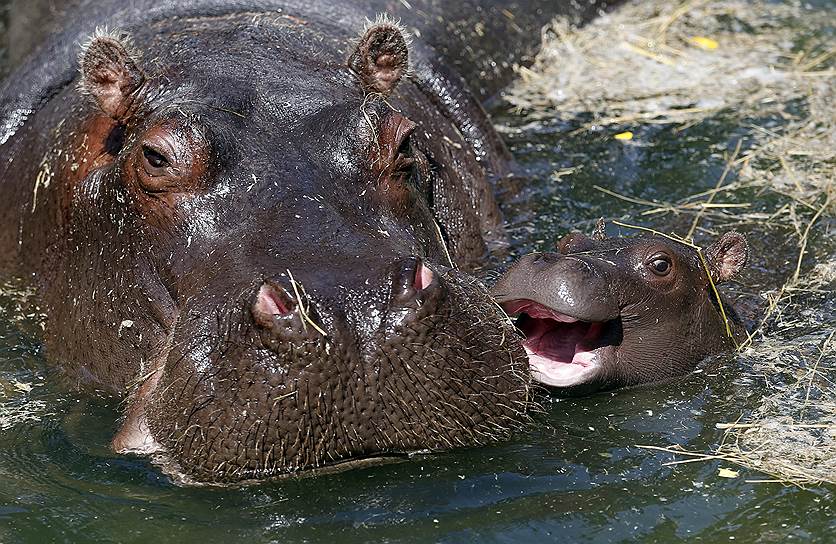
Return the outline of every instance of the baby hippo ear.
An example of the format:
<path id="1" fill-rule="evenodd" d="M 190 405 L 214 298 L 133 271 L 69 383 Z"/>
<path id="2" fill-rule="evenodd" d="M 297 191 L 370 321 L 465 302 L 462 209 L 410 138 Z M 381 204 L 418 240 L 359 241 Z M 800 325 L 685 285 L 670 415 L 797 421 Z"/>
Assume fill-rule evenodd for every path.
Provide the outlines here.
<path id="1" fill-rule="evenodd" d="M 409 68 L 408 36 L 399 24 L 384 17 L 379 17 L 374 23 L 370 25 L 349 58 L 348 65 L 359 76 L 362 86 L 367 92 L 387 95 L 393 90 Z"/>
<path id="2" fill-rule="evenodd" d="M 94 97 L 102 112 L 117 120 L 130 110 L 134 98 L 133 94 L 145 82 L 145 75 L 139 67 L 136 58 L 130 53 L 126 43 L 127 38 L 110 33 L 98 31 L 83 47 L 79 58 L 82 91 Z"/>
<path id="3" fill-rule="evenodd" d="M 742 234 L 732 231 L 724 234 L 714 243 L 704 250 L 705 257 L 714 283 L 720 283 L 728 281 L 740 273 L 747 263 L 749 255 L 748 242 Z"/>

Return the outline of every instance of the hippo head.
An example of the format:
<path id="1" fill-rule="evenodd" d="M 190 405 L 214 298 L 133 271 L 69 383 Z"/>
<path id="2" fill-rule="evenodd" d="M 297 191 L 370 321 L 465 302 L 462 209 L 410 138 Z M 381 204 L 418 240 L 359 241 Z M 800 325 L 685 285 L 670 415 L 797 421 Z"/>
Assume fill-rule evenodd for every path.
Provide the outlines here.
<path id="1" fill-rule="evenodd" d="M 174 31 L 164 21 L 134 35 L 144 50 L 135 52 L 123 37 L 95 36 L 81 55 L 81 89 L 91 98 L 77 106 L 78 126 L 71 127 L 65 171 L 71 182 L 64 238 L 50 251 L 56 272 L 46 308 L 51 324 L 47 345 L 61 358 L 78 361 L 90 381 L 128 389 L 127 414 L 112 445 L 118 450 L 156 453 L 170 468 L 194 481 L 225 482 L 263 478 L 391 455 L 482 444 L 505 436 L 522 418 L 528 404 L 528 365 L 507 321 L 480 284 L 455 267 L 482 257 L 484 214 L 470 187 L 487 174 L 455 131 L 413 81 L 404 80 L 410 50 L 400 27 L 384 21 L 371 25 L 360 39 L 309 27 L 291 18 L 260 22 L 248 14 L 220 19 L 179 21 Z"/>
<path id="2" fill-rule="evenodd" d="M 590 392 L 658 381 L 685 374 L 693 369 L 700 360 L 726 347 L 731 342 L 706 270 L 707 265 L 714 284 L 730 280 L 745 266 L 748 253 L 746 239 L 738 233 L 728 232 L 704 251 L 706 267 L 694 248 L 661 236 L 604 239 L 601 235 L 591 238 L 579 233 L 569 234 L 557 243 L 558 253 L 538 253 L 526 255 L 501 277 L 492 292 L 508 314 L 519 315 L 517 325 L 526 337 L 524 343 L 536 381 L 572 394 Z M 725 305 L 724 310 L 731 316 L 731 308 Z"/>

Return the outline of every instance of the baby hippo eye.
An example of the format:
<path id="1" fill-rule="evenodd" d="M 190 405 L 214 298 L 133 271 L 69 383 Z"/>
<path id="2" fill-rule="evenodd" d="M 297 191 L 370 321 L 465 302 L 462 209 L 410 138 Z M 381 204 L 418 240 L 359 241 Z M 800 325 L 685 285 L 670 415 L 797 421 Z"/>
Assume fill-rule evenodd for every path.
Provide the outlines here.
<path id="1" fill-rule="evenodd" d="M 165 175 L 167 167 L 170 167 L 170 162 L 163 154 L 152 148 L 146 145 L 145 144 L 142 148 L 143 159 L 148 173 L 152 175 Z"/>
<path id="2" fill-rule="evenodd" d="M 670 273 L 671 267 L 671 263 L 668 257 L 663 255 L 656 255 L 650 262 L 650 267 L 653 273 L 659 276 L 665 276 Z"/>

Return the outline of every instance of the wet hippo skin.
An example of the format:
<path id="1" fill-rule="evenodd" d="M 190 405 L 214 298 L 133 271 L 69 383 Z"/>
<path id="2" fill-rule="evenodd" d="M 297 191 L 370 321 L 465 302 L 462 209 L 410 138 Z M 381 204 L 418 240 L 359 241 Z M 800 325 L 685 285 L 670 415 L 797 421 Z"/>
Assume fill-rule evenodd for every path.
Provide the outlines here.
<path id="1" fill-rule="evenodd" d="M 503 237 L 490 180 L 507 173 L 508 156 L 479 103 L 511 78 L 510 62 L 524 58 L 539 41 L 538 27 L 559 11 L 589 17 L 600 5 L 563 2 L 408 2 L 287 2 L 49 2 L 17 12 L 19 43 L 10 44 L 14 68 L 0 89 L 0 272 L 33 283 L 45 318 L 45 351 L 71 385 L 125 397 L 123 418 L 115 424 L 114 449 L 154 455 L 166 470 L 184 480 L 221 483 L 264 478 L 409 452 L 484 444 L 505 437 L 523 418 L 529 402 L 529 371 L 524 352 L 484 288 L 465 272 L 482 261 L 489 241 Z M 388 20 L 366 23 L 382 11 L 401 17 L 406 30 Z M 93 32 L 104 25 L 121 32 Z"/>
<path id="2" fill-rule="evenodd" d="M 727 328 L 705 266 L 715 285 L 731 280 L 739 274 L 748 260 L 748 246 L 744 237 L 736 232 L 726 233 L 704 250 L 705 267 L 694 248 L 661 236 L 643 236 L 632 238 L 604 238 L 601 230 L 591 238 L 579 233 L 569 234 L 557 243 L 558 252 L 529 254 L 522 258 L 503 275 L 491 290 L 508 314 L 517 315 L 517 326 L 526 338 L 524 344 L 535 380 L 564 394 L 579 394 L 659 381 L 687 374 L 707 357 L 735 347 L 734 339 L 745 339 L 745 330 L 729 301 L 721 298 L 729 324 Z"/>

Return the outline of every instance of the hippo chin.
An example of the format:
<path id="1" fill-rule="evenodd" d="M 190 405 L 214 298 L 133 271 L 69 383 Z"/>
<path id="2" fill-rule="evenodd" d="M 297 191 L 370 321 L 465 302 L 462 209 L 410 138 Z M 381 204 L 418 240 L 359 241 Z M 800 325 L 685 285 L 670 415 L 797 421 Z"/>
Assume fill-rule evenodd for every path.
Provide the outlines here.
<path id="1" fill-rule="evenodd" d="M 703 358 L 733 347 L 733 337 L 745 333 L 727 300 L 723 307 L 729 319 L 730 337 L 705 269 L 695 249 L 661 236 L 606 239 L 600 234 L 591 238 L 575 232 L 558 241 L 558 253 L 538 253 L 526 255 L 501 277 L 491 292 L 509 314 L 518 316 L 517 326 L 525 337 L 524 343 L 534 380 L 568 394 L 579 394 L 664 380 L 689 373 Z M 730 280 L 742 270 L 748 258 L 748 245 L 743 235 L 730 231 L 704 251 L 714 285 Z"/>

